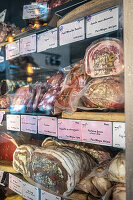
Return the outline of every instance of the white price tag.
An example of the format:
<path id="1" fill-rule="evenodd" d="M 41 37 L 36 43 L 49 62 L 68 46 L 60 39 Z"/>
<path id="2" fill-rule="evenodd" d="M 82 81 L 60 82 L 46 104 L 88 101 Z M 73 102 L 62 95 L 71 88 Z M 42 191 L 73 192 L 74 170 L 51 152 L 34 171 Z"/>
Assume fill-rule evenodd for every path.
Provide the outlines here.
<path id="1" fill-rule="evenodd" d="M 20 131 L 20 115 L 7 115 L 7 130 L 16 131 Z"/>
<path id="2" fill-rule="evenodd" d="M 11 174 L 9 174 L 9 189 L 10 189 L 20 195 L 22 195 L 22 193 L 23 181 L 17 177 Z"/>
<path id="3" fill-rule="evenodd" d="M 6 9 L 0 13 L 0 22 L 4 22 L 5 20 L 7 9 Z"/>
<path id="4" fill-rule="evenodd" d="M 56 196 L 45 191 L 42 191 L 41 189 L 41 200 L 61 200 L 61 197 Z"/>
<path id="5" fill-rule="evenodd" d="M 87 16 L 86 23 L 86 37 L 88 38 L 103 34 L 118 30 L 119 26 L 119 20 L 118 22 L 119 14 L 119 8 L 117 7 L 113 8 L 111 8 L 107 10 L 101 12 L 93 15 Z"/>
<path id="6" fill-rule="evenodd" d="M 6 50 L 6 60 L 12 59 L 20 55 L 19 48 L 19 40 L 12 43 L 8 44 L 7 44 L 5 48 Z"/>
<path id="7" fill-rule="evenodd" d="M 50 48 L 54 48 L 57 47 L 57 28 L 53 29 L 49 31 L 42 33 L 37 36 L 37 52 L 45 51 L 46 50 Z"/>
<path id="8" fill-rule="evenodd" d="M 23 195 L 22 196 L 27 200 L 38 200 L 39 198 L 39 189 L 36 187 L 28 183 L 24 182 L 23 183 Z"/>
<path id="9" fill-rule="evenodd" d="M 0 171 L 0 185 L 3 177 L 4 172 L 2 171 Z"/>
<path id="10" fill-rule="evenodd" d="M 61 25 L 59 28 L 59 38 L 60 36 L 59 41 L 60 45 L 63 45 L 78 41 L 85 39 L 85 31 L 84 22 L 84 18 L 82 18 L 80 19 L 67 24 Z"/>
<path id="11" fill-rule="evenodd" d="M 119 122 L 113 122 L 113 147 L 124 148 L 125 150 L 125 136 L 126 138 L 125 133 L 125 123 Z"/>
<path id="12" fill-rule="evenodd" d="M 21 116 L 21 131 L 25 132 L 34 133 L 32 134 L 37 134 L 37 116 L 22 115 Z"/>
<path id="13" fill-rule="evenodd" d="M 33 34 L 33 35 L 25 37 L 20 39 L 20 55 L 22 55 L 30 53 L 36 52 L 36 34 Z"/>

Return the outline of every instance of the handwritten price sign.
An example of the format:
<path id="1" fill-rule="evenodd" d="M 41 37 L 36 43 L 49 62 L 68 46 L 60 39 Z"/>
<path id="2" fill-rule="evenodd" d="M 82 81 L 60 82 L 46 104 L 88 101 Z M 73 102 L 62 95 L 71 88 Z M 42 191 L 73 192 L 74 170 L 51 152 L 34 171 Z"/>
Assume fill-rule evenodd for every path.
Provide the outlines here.
<path id="1" fill-rule="evenodd" d="M 9 174 L 9 188 L 13 191 L 20 195 L 22 195 L 23 181 L 17 177 L 11 174 Z"/>
<path id="2" fill-rule="evenodd" d="M 113 125 L 113 147 L 124 148 L 125 150 L 125 136 L 126 138 L 125 131 L 125 123 L 119 122 L 114 122 Z"/>
<path id="3" fill-rule="evenodd" d="M 20 131 L 20 116 L 18 115 L 7 115 L 7 130 L 18 131 Z"/>
<path id="4" fill-rule="evenodd" d="M 21 115 L 21 131 L 25 132 L 34 133 L 32 134 L 37 134 L 37 117 L 35 116 Z"/>
<path id="5" fill-rule="evenodd" d="M 23 182 L 23 195 L 22 195 L 25 199 L 30 200 L 39 200 L 39 189 L 37 187 L 33 187 L 35 186 L 28 184 L 30 183 Z"/>

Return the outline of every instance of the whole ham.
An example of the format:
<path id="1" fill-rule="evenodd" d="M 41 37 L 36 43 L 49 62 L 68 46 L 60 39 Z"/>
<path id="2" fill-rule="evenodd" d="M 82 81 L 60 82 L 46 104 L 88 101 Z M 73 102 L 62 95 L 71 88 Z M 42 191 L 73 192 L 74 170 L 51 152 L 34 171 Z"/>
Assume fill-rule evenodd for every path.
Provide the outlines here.
<path id="1" fill-rule="evenodd" d="M 89 155 L 82 151 L 69 147 L 53 147 L 52 145 L 52 147 L 36 149 L 33 153 L 31 159 L 32 160 L 31 165 L 31 177 L 36 183 L 40 184 L 46 188 L 52 190 L 50 191 L 55 192 L 62 195 L 67 196 L 73 191 L 76 185 L 80 180 L 85 175 L 87 171 L 91 171 L 91 170 L 96 164 L 95 162 Z"/>
<path id="2" fill-rule="evenodd" d="M 119 109 L 123 109 L 124 107 L 124 86 L 123 79 L 122 79 L 119 77 L 103 77 L 105 78 L 100 78 L 94 79 L 87 84 L 89 85 L 87 85 L 82 98 L 83 101 L 85 106 L 89 108 L 89 107 L 94 108 L 100 108 Z"/>
<path id="3" fill-rule="evenodd" d="M 118 184 L 114 186 L 113 191 L 113 196 L 112 200 L 126 200 L 126 185 L 124 184 Z"/>
<path id="4" fill-rule="evenodd" d="M 120 74 L 124 72 L 124 62 L 123 57 L 124 59 L 123 47 L 121 41 L 117 39 L 111 38 L 107 39 L 105 39 L 98 41 L 94 44 L 88 47 L 85 54 L 85 70 L 87 74 L 93 78 L 98 77 L 108 76 L 112 75 L 116 75 Z"/>

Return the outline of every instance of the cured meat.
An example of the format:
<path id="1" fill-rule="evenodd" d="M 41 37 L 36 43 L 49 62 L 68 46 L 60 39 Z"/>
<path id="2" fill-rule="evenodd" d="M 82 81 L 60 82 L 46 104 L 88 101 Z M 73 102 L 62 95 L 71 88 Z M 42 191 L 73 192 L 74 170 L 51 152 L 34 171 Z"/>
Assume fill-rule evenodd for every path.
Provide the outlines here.
<path id="1" fill-rule="evenodd" d="M 124 184 L 118 184 L 114 186 L 113 191 L 113 196 L 112 200 L 126 200 L 126 185 Z"/>
<path id="2" fill-rule="evenodd" d="M 96 108 L 100 108 L 119 109 L 123 109 L 124 107 L 124 87 L 123 80 L 119 77 L 106 77 L 104 78 L 98 78 L 93 80 L 89 82 L 82 97 L 83 102 L 86 107 Z"/>
<path id="3" fill-rule="evenodd" d="M 77 142 L 73 142 L 67 141 L 59 140 L 56 138 L 49 137 L 45 139 L 42 144 L 42 147 L 47 148 L 45 147 L 56 146 L 60 146 L 73 147 L 73 148 L 81 150 L 91 155 L 98 163 L 102 163 L 102 162 L 111 158 L 111 153 L 108 151 L 103 147 L 99 145 L 95 145 L 84 143 Z"/>
<path id="4" fill-rule="evenodd" d="M 111 38 L 109 39 L 100 40 L 93 45 L 92 45 L 86 50 L 85 59 L 85 70 L 87 74 L 93 78 L 96 77 L 101 77 L 105 76 L 116 75 L 120 74 L 124 72 L 124 62 L 123 58 L 124 58 L 123 48 L 121 43 L 120 40 Z"/>
<path id="5" fill-rule="evenodd" d="M 84 67 L 84 63 L 82 59 L 75 64 L 74 63 L 73 67 L 68 74 L 65 79 L 63 83 L 63 86 L 60 94 L 58 98 L 55 103 L 55 107 L 56 107 L 62 110 L 73 111 L 73 112 L 77 110 L 77 108 L 80 98 L 80 93 L 84 87 L 88 78 L 88 77 L 85 73 Z"/>
<path id="6" fill-rule="evenodd" d="M 43 96 L 46 91 L 46 85 L 44 84 L 39 83 L 39 85 L 38 83 L 35 87 L 35 92 L 36 90 L 35 95 L 35 96 L 33 104 L 33 110 L 36 110 L 37 109 L 39 104 L 41 101 Z"/>
<path id="7" fill-rule="evenodd" d="M 33 152 L 32 156 L 31 171 L 31 178 L 36 182 L 51 190 L 52 191 L 65 196 L 69 195 L 74 189 L 76 185 L 80 180 L 86 173 L 87 171 L 91 171 L 91 170 L 96 164 L 95 162 L 89 155 L 82 151 L 73 148 L 67 147 L 62 147 L 53 147 L 37 149 Z"/>
<path id="8" fill-rule="evenodd" d="M 35 90 L 31 87 L 33 86 L 27 85 L 25 86 L 24 86 L 18 89 L 15 94 L 12 102 L 12 111 L 16 112 L 20 111 L 24 109 L 27 111 L 32 110 L 32 105 L 35 93 Z"/>
<path id="9" fill-rule="evenodd" d="M 125 183 L 126 181 L 126 169 L 125 158 L 125 154 L 126 153 L 122 152 L 120 153 L 111 161 L 108 172 L 108 177 L 110 181 Z"/>
<path id="10" fill-rule="evenodd" d="M 22 145 L 18 147 L 15 151 L 13 157 L 13 168 L 18 172 L 24 175 L 25 176 L 30 177 L 30 170 L 29 166 L 31 161 L 31 156 L 33 152 L 36 148 L 36 146 L 30 145 L 31 146 L 27 145 Z"/>
<path id="11" fill-rule="evenodd" d="M 4 96 L 0 96 L 0 107 L 1 109 L 5 109 L 10 108 L 10 106 L 11 100 L 9 95 L 2 95 Z"/>
<path id="12" fill-rule="evenodd" d="M 70 0 L 52 0 L 50 3 L 50 8 L 52 9 L 56 7 L 60 6 L 65 3 L 69 1 Z"/>
<path id="13" fill-rule="evenodd" d="M 53 89 L 57 88 L 62 84 L 64 75 L 63 76 L 63 72 L 60 71 L 56 73 L 50 78 L 49 79 L 47 82 L 47 85 L 48 89 L 51 88 L 55 88 Z"/>
<path id="14" fill-rule="evenodd" d="M 13 161 L 13 154 L 16 149 L 18 146 L 18 144 L 16 142 L 12 137 L 5 133 L 2 133 L 0 136 L 0 159 L 4 160 Z"/>

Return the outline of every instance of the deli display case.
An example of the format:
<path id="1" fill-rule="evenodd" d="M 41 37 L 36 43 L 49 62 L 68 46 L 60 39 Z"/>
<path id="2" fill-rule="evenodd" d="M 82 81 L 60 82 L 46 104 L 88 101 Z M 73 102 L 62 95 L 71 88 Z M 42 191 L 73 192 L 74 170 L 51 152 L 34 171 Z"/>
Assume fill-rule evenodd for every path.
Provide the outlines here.
<path id="1" fill-rule="evenodd" d="M 130 0 L 126 1 L 118 0 L 91 0 L 49 1 L 41 0 L 43 1 L 30 2 L 28 6 L 23 0 L 23 16 L 21 16 L 26 24 L 24 28 L 6 24 L 2 22 L 0 27 L 1 31 L 0 36 L 1 41 L 0 64 L 0 183 L 1 187 L 10 189 L 12 199 L 12 192 L 16 193 L 16 198 L 23 198 L 29 200 L 71 200 L 127 200 L 132 199 L 132 178 L 133 174 L 132 165 L 132 67 L 132 52 L 131 48 L 132 42 L 132 10 L 133 4 Z"/>

